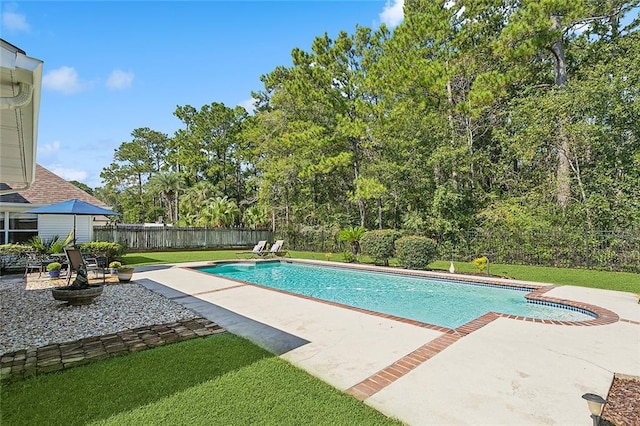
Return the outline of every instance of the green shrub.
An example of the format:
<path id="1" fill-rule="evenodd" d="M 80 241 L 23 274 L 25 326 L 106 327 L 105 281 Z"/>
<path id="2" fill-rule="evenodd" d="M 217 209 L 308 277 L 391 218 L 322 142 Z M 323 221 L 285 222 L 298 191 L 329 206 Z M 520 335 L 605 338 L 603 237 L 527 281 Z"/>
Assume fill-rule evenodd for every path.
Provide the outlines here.
<path id="1" fill-rule="evenodd" d="M 375 230 L 364 233 L 360 240 L 360 246 L 363 253 L 372 257 L 375 263 L 382 263 L 387 267 L 389 259 L 394 256 L 394 241 L 400 237 L 400 233 L 395 230 Z"/>
<path id="2" fill-rule="evenodd" d="M 58 271 L 60 270 L 62 266 L 61 263 L 57 262 L 50 262 L 46 267 L 46 271 L 50 272 L 53 271 Z"/>
<path id="3" fill-rule="evenodd" d="M 119 272 L 124 273 L 130 273 L 134 272 L 135 269 L 134 266 L 130 265 L 122 265 L 117 268 L 118 273 Z"/>
<path id="4" fill-rule="evenodd" d="M 356 257 L 351 251 L 347 250 L 346 250 L 342 252 L 342 257 L 344 262 L 351 263 L 355 262 L 356 261 Z"/>
<path id="5" fill-rule="evenodd" d="M 109 263 L 109 268 L 114 269 L 116 269 L 123 265 L 118 261 L 113 261 Z"/>
<path id="6" fill-rule="evenodd" d="M 435 240 L 426 237 L 418 236 L 405 236 L 395 241 L 396 256 L 401 264 L 406 268 L 413 269 L 427 269 L 429 264 L 436 259 L 436 248 L 437 244 Z"/>
<path id="7" fill-rule="evenodd" d="M 32 250 L 31 247 L 23 244 L 16 244 L 10 243 L 8 244 L 0 245 L 0 255 L 5 256 L 3 255 L 8 255 L 21 256 L 26 255 L 26 253 Z"/>
<path id="8" fill-rule="evenodd" d="M 487 267 L 488 262 L 488 258 L 486 256 L 482 256 L 484 257 L 477 258 L 472 261 L 473 265 L 481 272 L 483 272 Z"/>
<path id="9" fill-rule="evenodd" d="M 10 243 L 8 244 L 0 245 L 0 274 L 8 270 L 12 270 L 24 267 L 24 261 L 28 252 L 32 250 L 31 247 L 23 244 L 14 244 Z"/>
<path id="10" fill-rule="evenodd" d="M 93 241 L 95 242 L 84 243 L 79 246 L 81 252 L 86 253 L 91 253 L 97 255 L 101 255 L 107 257 L 107 263 L 111 262 L 116 258 L 122 256 L 125 252 L 125 246 L 119 243 L 113 242 L 97 241 Z"/>

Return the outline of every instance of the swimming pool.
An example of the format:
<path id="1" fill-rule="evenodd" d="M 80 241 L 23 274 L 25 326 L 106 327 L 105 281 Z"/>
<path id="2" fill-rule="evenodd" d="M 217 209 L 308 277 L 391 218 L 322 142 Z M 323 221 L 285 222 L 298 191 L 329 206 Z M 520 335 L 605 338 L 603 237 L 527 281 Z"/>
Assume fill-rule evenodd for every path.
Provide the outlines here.
<path id="1" fill-rule="evenodd" d="M 583 321 L 593 319 L 591 315 L 573 310 L 527 302 L 524 296 L 532 290 L 527 289 L 499 288 L 499 287 L 388 273 L 363 271 L 344 268 L 277 262 L 257 262 L 253 263 L 234 263 L 196 268 L 200 271 L 219 276 L 260 285 L 324 300 L 449 328 L 456 328 L 488 312 L 496 312 L 534 318 L 567 321 Z"/>

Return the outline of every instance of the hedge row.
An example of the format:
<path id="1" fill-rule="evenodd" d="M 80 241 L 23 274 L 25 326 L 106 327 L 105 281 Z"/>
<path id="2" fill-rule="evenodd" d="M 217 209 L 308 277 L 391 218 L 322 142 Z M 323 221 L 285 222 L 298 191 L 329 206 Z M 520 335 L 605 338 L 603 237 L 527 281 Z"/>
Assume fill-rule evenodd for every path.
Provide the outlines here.
<path id="1" fill-rule="evenodd" d="M 389 259 L 395 256 L 403 267 L 411 269 L 427 269 L 429 264 L 436 259 L 436 250 L 437 244 L 435 240 L 426 237 L 413 235 L 401 237 L 401 232 L 394 230 L 376 230 L 367 232 L 360 238 L 360 246 L 363 253 L 372 257 L 375 262 L 388 266 Z"/>

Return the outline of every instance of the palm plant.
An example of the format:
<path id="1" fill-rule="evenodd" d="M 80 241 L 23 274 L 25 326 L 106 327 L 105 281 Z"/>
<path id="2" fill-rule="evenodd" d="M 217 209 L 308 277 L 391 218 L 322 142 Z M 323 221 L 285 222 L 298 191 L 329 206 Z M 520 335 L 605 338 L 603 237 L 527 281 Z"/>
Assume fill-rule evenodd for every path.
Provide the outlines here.
<path id="1" fill-rule="evenodd" d="M 194 186 L 190 187 L 180 199 L 180 204 L 181 218 L 185 219 L 189 222 L 193 223 L 197 222 L 201 214 L 203 208 L 209 200 L 219 195 L 217 190 L 211 182 L 207 181 L 198 181 Z"/>
<path id="2" fill-rule="evenodd" d="M 73 239 L 73 231 L 70 231 L 66 238 L 63 240 L 57 235 L 51 238 L 43 240 L 40 236 L 36 236 L 32 237 L 29 243 L 34 250 L 39 253 L 44 254 L 53 254 L 62 253 L 64 249 Z"/>
<path id="3" fill-rule="evenodd" d="M 201 218 L 203 218 L 206 225 L 212 225 L 216 227 L 227 227 L 233 225 L 241 213 L 234 200 L 230 200 L 226 197 L 216 197 L 208 202 L 203 211 Z"/>
<path id="4" fill-rule="evenodd" d="M 255 229 L 259 226 L 268 224 L 269 220 L 268 214 L 267 210 L 260 206 L 252 206 L 246 209 L 243 215 L 242 220 L 245 226 L 250 227 Z"/>
<path id="5" fill-rule="evenodd" d="M 165 202 L 169 219 L 172 222 L 177 222 L 178 218 L 178 203 L 179 191 L 183 189 L 184 183 L 182 177 L 176 172 L 162 172 L 153 176 L 149 181 L 149 188 L 160 194 L 163 198 Z"/>
<path id="6" fill-rule="evenodd" d="M 351 251 L 355 257 L 359 252 L 360 246 L 359 242 L 361 237 L 366 231 L 365 227 L 359 226 L 355 227 L 351 226 L 353 227 L 348 227 L 340 231 L 338 235 L 338 240 L 344 242 L 350 242 Z"/>

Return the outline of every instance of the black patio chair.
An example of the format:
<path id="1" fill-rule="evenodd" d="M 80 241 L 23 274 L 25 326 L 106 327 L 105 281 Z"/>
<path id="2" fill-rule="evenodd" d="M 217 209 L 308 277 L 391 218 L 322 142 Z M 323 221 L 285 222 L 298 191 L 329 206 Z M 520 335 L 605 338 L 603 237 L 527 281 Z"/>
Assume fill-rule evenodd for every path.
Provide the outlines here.
<path id="1" fill-rule="evenodd" d="M 46 265 L 45 256 L 39 253 L 35 252 L 29 252 L 26 254 L 25 271 L 24 276 L 27 276 L 29 272 L 34 271 L 38 271 L 39 275 L 37 276 L 40 277 Z"/>

